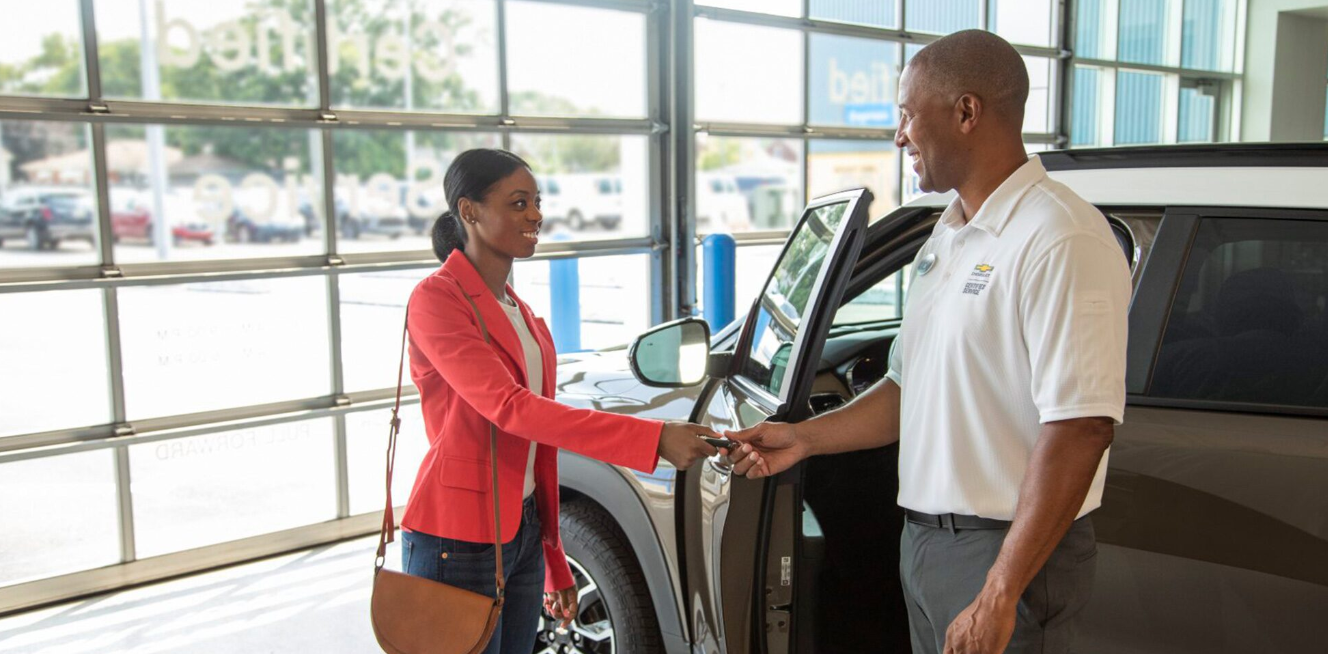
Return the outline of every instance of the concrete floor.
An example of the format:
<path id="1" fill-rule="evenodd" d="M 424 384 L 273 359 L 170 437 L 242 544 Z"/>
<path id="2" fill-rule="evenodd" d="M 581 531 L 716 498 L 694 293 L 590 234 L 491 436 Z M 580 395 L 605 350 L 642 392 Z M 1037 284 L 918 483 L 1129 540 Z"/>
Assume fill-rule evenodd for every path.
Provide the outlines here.
<path id="1" fill-rule="evenodd" d="M 144 654 L 169 652 L 246 654 L 378 652 L 369 620 L 373 554 L 377 535 L 59 605 L 0 618 L 0 654 Z M 394 544 L 388 554 L 389 568 L 399 569 L 400 555 Z"/>

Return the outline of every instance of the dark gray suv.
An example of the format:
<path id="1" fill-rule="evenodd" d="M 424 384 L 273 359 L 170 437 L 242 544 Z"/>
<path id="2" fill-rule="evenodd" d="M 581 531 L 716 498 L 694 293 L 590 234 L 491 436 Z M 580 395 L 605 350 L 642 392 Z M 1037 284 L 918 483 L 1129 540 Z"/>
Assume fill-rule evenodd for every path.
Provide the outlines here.
<path id="1" fill-rule="evenodd" d="M 1116 430 L 1103 506 L 1092 514 L 1099 541 L 1097 580 L 1076 649 L 1086 652 L 1180 653 L 1328 651 L 1328 422 L 1328 144 L 1208 146 L 1069 151 L 1042 155 L 1050 174 L 1102 209 L 1133 269 L 1125 424 Z M 680 471 L 665 464 L 648 475 L 562 453 L 563 537 L 582 591 L 581 614 L 570 632 L 543 630 L 537 652 L 908 652 L 906 616 L 898 584 L 897 450 L 892 448 L 813 458 L 770 480 L 735 479 L 717 459 Z M 869 193 L 859 190 L 817 199 L 804 210 L 764 288 L 745 316 L 712 336 L 704 323 L 691 318 L 654 328 L 627 348 L 564 357 L 559 364 L 559 398 L 569 404 L 663 419 L 688 419 L 721 429 L 744 428 L 767 419 L 796 422 L 841 405 L 883 377 L 889 347 L 898 330 L 912 261 L 949 197 L 927 196 L 878 219 L 868 220 Z"/>

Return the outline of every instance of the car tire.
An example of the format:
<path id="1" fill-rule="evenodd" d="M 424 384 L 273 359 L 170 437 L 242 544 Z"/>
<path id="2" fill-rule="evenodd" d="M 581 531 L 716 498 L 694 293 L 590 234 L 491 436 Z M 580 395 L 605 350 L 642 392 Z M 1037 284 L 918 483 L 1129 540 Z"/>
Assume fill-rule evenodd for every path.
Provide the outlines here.
<path id="1" fill-rule="evenodd" d="M 618 524 L 601 508 L 588 500 L 574 500 L 561 504 L 561 537 L 581 596 L 580 614 L 567 633 L 559 634 L 554 628 L 559 624 L 543 612 L 534 652 L 574 652 L 580 654 L 606 654 L 610 652 L 641 654 L 664 654 L 663 641 L 648 587 L 633 549 Z"/>
<path id="2" fill-rule="evenodd" d="M 567 221 L 569 228 L 576 231 L 580 231 L 585 228 L 586 222 L 580 211 L 572 210 L 567 214 Z"/>

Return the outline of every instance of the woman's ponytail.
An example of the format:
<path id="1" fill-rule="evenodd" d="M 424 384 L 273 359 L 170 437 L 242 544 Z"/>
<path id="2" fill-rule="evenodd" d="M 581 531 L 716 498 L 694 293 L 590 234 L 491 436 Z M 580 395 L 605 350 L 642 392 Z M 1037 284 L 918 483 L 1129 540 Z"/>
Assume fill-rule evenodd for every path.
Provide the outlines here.
<path id="1" fill-rule="evenodd" d="M 454 251 L 465 247 L 467 237 L 458 217 L 453 210 L 449 209 L 440 216 L 434 223 L 431 234 L 433 250 L 440 262 L 446 262 L 449 255 Z"/>

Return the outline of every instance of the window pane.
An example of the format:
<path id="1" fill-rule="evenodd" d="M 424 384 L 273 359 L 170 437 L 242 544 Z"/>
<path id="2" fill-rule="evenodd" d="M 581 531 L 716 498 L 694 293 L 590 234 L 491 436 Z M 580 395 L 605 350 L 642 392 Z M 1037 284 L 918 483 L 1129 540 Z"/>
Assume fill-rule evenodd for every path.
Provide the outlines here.
<path id="1" fill-rule="evenodd" d="M 859 0 L 810 0 L 810 17 L 814 19 L 835 21 L 839 22 L 886 28 L 897 28 L 897 0 L 878 0 L 871 2 L 863 2 Z"/>
<path id="2" fill-rule="evenodd" d="M 110 423 L 111 417 L 103 301 L 100 290 L 65 291 L 0 294 L 0 337 L 0 420 L 0 437 L 12 435 Z"/>
<path id="3" fill-rule="evenodd" d="M 153 125 L 107 127 L 107 154 L 112 230 L 117 263 L 132 263 L 306 255 L 323 251 L 319 222 L 310 208 L 310 199 L 322 198 L 321 176 L 314 174 L 314 164 L 321 159 L 321 136 L 314 130 L 220 127 L 169 127 Z"/>
<path id="4" fill-rule="evenodd" d="M 344 385 L 347 392 L 394 388 L 397 382 L 398 364 L 401 354 L 401 340 L 406 304 L 415 286 L 425 277 L 433 272 L 432 268 L 413 270 L 341 275 L 339 281 L 342 339 L 341 345 Z M 412 384 L 408 366 L 404 373 L 403 384 L 408 388 Z"/>
<path id="5" fill-rule="evenodd" d="M 447 209 L 442 177 L 456 155 L 468 149 L 501 147 L 501 137 L 491 133 L 425 132 L 386 130 L 341 130 L 333 133 L 336 171 L 335 196 L 339 252 L 431 250 L 431 229 L 438 216 Z M 324 221 L 321 195 L 310 205 L 302 198 L 299 210 L 314 233 L 320 232 Z"/>
<path id="6" fill-rule="evenodd" d="M 545 220 L 541 240 L 583 240 L 639 236 L 647 234 L 648 162 L 648 144 L 645 136 L 565 135 L 514 135 L 510 138 L 513 151 L 527 161 L 535 172 L 541 191 L 541 210 Z"/>
<path id="7" fill-rule="evenodd" d="M 512 113 L 522 115 L 557 116 L 597 116 L 641 118 L 646 116 L 645 14 L 514 0 L 507 5 L 508 81 Z"/>
<path id="8" fill-rule="evenodd" d="M 1178 141 L 1183 143 L 1188 142 L 1209 142 L 1213 140 L 1214 124 L 1216 116 L 1216 100 L 1214 96 L 1204 94 L 1204 89 L 1194 88 L 1181 88 L 1180 92 Z"/>
<path id="9" fill-rule="evenodd" d="M 1056 42 L 1052 33 L 1053 11 L 1051 0 L 989 0 L 988 16 L 989 24 L 987 28 L 1013 43 L 1043 46 L 1051 46 Z"/>
<path id="10" fill-rule="evenodd" d="M 698 0 L 694 3 L 699 6 L 708 6 L 752 12 L 757 12 L 782 16 L 797 17 L 801 16 L 802 10 L 802 0 Z"/>
<path id="11" fill-rule="evenodd" d="M 908 278 L 907 265 L 902 275 L 898 271 L 886 277 L 838 309 L 833 320 L 833 325 L 857 324 L 901 318 L 906 290 L 900 286 L 902 280 Z"/>
<path id="12" fill-rule="evenodd" d="M 1115 0 L 1076 0 L 1075 13 L 1075 56 L 1093 59 L 1115 59 L 1117 32 L 1117 6 Z"/>
<path id="13" fill-rule="evenodd" d="M 899 150 L 889 141 L 811 140 L 808 147 L 808 198 L 814 198 L 853 188 L 865 187 L 873 193 L 874 199 L 869 208 L 869 219 L 879 218 L 897 206 Z"/>
<path id="14" fill-rule="evenodd" d="M 928 0 L 924 2 L 909 2 L 905 4 L 905 26 L 907 30 L 947 34 L 966 29 L 974 29 L 980 27 L 980 0 Z"/>
<path id="15" fill-rule="evenodd" d="M 333 105 L 349 107 L 414 111 L 445 111 L 451 113 L 497 113 L 498 95 L 496 4 L 491 0 L 328 0 L 330 87 Z"/>
<path id="16" fill-rule="evenodd" d="M 897 44 L 874 40 L 816 34 L 812 34 L 810 45 L 810 122 L 820 125 L 884 128 L 897 127 L 896 97 L 898 85 L 899 48 Z"/>
<path id="17" fill-rule="evenodd" d="M 347 456 L 351 515 L 380 511 L 384 508 L 385 461 L 388 427 L 391 416 L 391 409 L 354 412 L 346 415 L 347 443 Z M 392 490 L 393 504 L 400 507 L 406 504 L 429 444 L 419 402 L 402 405 L 400 410 L 401 430 L 398 436 Z"/>
<path id="18" fill-rule="evenodd" d="M 604 257 L 589 257 L 556 261 L 518 261 L 514 269 L 514 289 L 520 298 L 530 305 L 535 315 L 546 320 L 560 353 L 600 349 L 629 343 L 649 326 L 650 310 L 650 294 L 644 290 L 652 288 L 648 255 L 625 255 Z M 579 311 L 579 324 L 573 319 Z"/>
<path id="19" fill-rule="evenodd" d="M 1232 71 L 1236 40 L 1237 0 L 1185 0 L 1182 28 L 1182 66 L 1186 68 L 1227 71 Z"/>
<path id="20" fill-rule="evenodd" d="M 802 141 L 797 139 L 717 137 L 704 134 L 697 134 L 697 233 L 753 231 L 790 228 L 800 214 L 805 203 L 803 194 Z"/>
<path id="21" fill-rule="evenodd" d="M 255 3 L 206 0 L 158 0 L 154 2 L 127 3 L 120 0 L 95 0 L 103 93 L 108 97 L 224 104 L 316 106 L 319 97 L 314 64 L 316 55 L 310 49 L 314 34 L 314 4 L 307 0 L 294 0 L 261 8 Z M 344 62 L 335 57 L 330 59 L 332 72 L 339 71 Z"/>
<path id="22" fill-rule="evenodd" d="M 1026 103 L 1023 131 L 1027 133 L 1046 133 L 1051 131 L 1052 127 L 1051 121 L 1053 113 L 1052 102 L 1055 95 L 1052 90 L 1053 70 L 1053 60 L 1040 57 L 1022 56 L 1027 69 L 1030 83 L 1029 97 Z"/>
<path id="23" fill-rule="evenodd" d="M 1075 65 L 1074 70 L 1074 85 L 1071 110 L 1071 146 L 1105 145 L 1105 140 L 1102 134 L 1105 124 L 1103 110 L 1110 108 L 1109 98 L 1111 92 L 1110 73 L 1102 69 Z"/>
<path id="24" fill-rule="evenodd" d="M 1328 224 L 1311 221 L 1206 219 L 1200 225 L 1176 299 L 1154 372 L 1150 395 L 1166 397 L 1298 406 L 1328 407 L 1328 335 L 1325 328 L 1328 287 L 1323 271 L 1328 267 Z"/>
<path id="25" fill-rule="evenodd" d="M 0 268 L 94 265 L 100 260 L 97 244 L 96 200 L 93 183 L 90 131 L 86 125 L 69 122 L 0 121 L 0 256 Z"/>
<path id="26" fill-rule="evenodd" d="M 1167 61 L 1169 39 L 1168 20 L 1170 0 L 1120 0 L 1120 30 L 1119 57 L 1121 61 L 1159 65 L 1175 64 Z"/>
<path id="27" fill-rule="evenodd" d="M 748 314 L 752 303 L 766 281 L 783 247 L 776 245 L 744 246 L 740 245 L 735 249 L 735 278 L 734 282 L 735 318 L 741 321 Z M 704 247 L 698 246 L 696 250 L 697 273 L 697 308 L 701 313 L 705 310 L 703 292 L 705 285 Z"/>
<path id="28" fill-rule="evenodd" d="M 106 449 L 59 456 L 0 464 L 0 587 L 118 563 L 120 559 L 114 460 L 112 450 Z"/>
<path id="29" fill-rule="evenodd" d="M 1125 71 L 1117 71 L 1117 80 L 1115 124 L 1115 144 L 1120 145 L 1153 144 L 1162 142 L 1162 119 L 1164 77 L 1159 74 Z"/>
<path id="30" fill-rule="evenodd" d="M 129 446 L 136 544 L 139 557 L 149 557 L 249 537 L 336 518 L 335 462 L 331 418 L 301 421 Z"/>
<path id="31" fill-rule="evenodd" d="M 82 45 L 80 0 L 56 0 L 41 4 L 39 11 L 33 5 L 25 9 L 13 5 L 0 24 L 0 80 L 0 94 L 69 97 L 86 97 L 86 80 Z"/>
<path id="32" fill-rule="evenodd" d="M 298 278 L 209 282 L 178 285 L 122 288 L 119 295 L 127 411 L 130 420 L 321 396 L 330 393 L 326 279 L 312 276 Z"/>
<path id="33" fill-rule="evenodd" d="M 696 83 L 696 118 L 701 121 L 782 124 L 797 124 L 803 121 L 803 35 L 797 31 L 696 19 L 694 67 Z"/>

